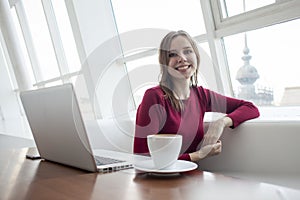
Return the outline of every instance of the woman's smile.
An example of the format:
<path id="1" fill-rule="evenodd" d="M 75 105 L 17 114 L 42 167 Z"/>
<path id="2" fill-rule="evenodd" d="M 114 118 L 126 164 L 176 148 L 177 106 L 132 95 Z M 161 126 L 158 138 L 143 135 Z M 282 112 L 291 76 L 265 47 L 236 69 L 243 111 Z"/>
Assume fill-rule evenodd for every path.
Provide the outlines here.
<path id="1" fill-rule="evenodd" d="M 174 38 L 172 42 L 171 43 L 169 52 L 169 60 L 168 65 L 171 69 L 169 71 L 171 75 L 175 78 L 183 78 L 188 79 L 194 74 L 196 70 L 197 60 L 196 55 L 194 52 L 193 48 L 190 43 L 186 38 L 182 36 L 177 36 L 179 37 Z M 177 73 L 172 72 L 174 69 Z"/>
<path id="2" fill-rule="evenodd" d="M 181 65 L 174 68 L 179 71 L 184 72 L 192 66 L 190 65 Z"/>

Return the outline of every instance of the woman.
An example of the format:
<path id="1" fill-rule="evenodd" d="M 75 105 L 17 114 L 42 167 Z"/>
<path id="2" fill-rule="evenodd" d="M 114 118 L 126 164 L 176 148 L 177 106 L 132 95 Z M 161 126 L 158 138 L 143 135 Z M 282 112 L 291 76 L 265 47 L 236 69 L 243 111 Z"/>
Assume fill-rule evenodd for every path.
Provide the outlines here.
<path id="1" fill-rule="evenodd" d="M 258 117 L 259 113 L 258 109 L 250 102 L 245 101 L 224 96 L 197 85 L 197 77 L 200 61 L 200 56 L 195 42 L 185 31 L 172 31 L 165 36 L 161 42 L 159 52 L 159 61 L 161 69 L 161 79 L 158 86 L 148 89 L 145 93 L 136 115 L 136 125 L 134 143 L 134 153 L 138 154 L 149 155 L 147 144 L 147 135 L 165 133 L 179 134 L 183 136 L 182 150 L 179 159 L 193 161 L 197 161 L 209 156 L 220 154 L 222 145 L 219 139 L 225 127 L 235 128 L 244 121 Z M 225 113 L 226 115 L 212 123 L 204 137 L 203 119 L 205 112 L 218 112 Z M 198 150 L 200 142 L 202 143 L 200 150 Z"/>

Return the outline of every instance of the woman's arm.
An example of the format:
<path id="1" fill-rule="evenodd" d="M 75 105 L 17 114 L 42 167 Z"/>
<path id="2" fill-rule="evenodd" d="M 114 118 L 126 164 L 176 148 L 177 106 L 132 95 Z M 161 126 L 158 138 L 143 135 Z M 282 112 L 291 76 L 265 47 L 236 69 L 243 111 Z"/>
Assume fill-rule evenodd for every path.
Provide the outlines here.
<path id="1" fill-rule="evenodd" d="M 209 156 L 215 155 L 220 153 L 222 148 L 222 144 L 218 141 L 223 132 L 225 127 L 229 127 L 234 128 L 243 122 L 247 120 L 255 118 L 259 116 L 259 112 L 256 106 L 252 103 L 247 101 L 229 97 L 224 96 L 217 93 L 200 87 L 200 93 L 206 98 L 203 98 L 207 113 L 208 112 L 218 112 L 227 114 L 226 116 L 215 121 L 210 123 L 208 130 L 204 136 L 201 146 L 200 150 L 189 154 L 192 161 L 197 161 Z"/>
<path id="2" fill-rule="evenodd" d="M 243 122 L 251 119 L 256 118 L 260 115 L 259 112 L 258 108 L 251 102 L 222 95 L 210 90 L 206 89 L 202 87 L 199 87 L 198 90 L 200 97 L 201 100 L 204 105 L 205 109 L 206 109 L 205 112 L 217 112 L 227 114 L 226 116 L 230 118 L 231 118 L 232 122 L 231 128 L 235 128 L 236 127 Z"/>
<path id="3" fill-rule="evenodd" d="M 204 138 L 199 151 L 195 152 L 189 154 L 191 160 L 193 161 L 197 161 L 205 158 L 211 156 L 221 153 L 222 145 L 220 140 L 219 139 L 221 136 L 223 132 L 225 127 L 231 127 L 233 124 L 232 118 L 226 116 L 224 117 L 219 119 L 215 121 L 210 124 L 207 132 L 204 136 Z"/>

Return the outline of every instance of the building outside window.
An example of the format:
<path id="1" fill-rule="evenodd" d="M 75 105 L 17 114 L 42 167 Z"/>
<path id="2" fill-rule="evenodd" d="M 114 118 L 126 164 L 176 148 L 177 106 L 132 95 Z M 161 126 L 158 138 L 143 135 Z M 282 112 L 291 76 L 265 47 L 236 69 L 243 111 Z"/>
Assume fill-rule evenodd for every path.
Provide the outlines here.
<path id="1" fill-rule="evenodd" d="M 300 4 L 296 1 L 280 0 L 247 1 L 247 0 L 240 1 L 218 0 L 221 9 L 215 17 L 218 19 L 216 25 L 222 31 L 231 27 L 235 31 L 230 34 L 223 32 L 224 37 L 221 37 L 224 44 L 232 86 L 233 93 L 235 97 L 251 100 L 260 106 L 300 106 L 300 101 L 294 98 L 300 94 L 299 88 L 300 84 L 298 77 L 300 63 L 297 57 L 300 47 L 300 40 L 298 36 L 300 32 L 299 27 L 300 23 L 299 16 L 299 10 L 294 9 Z M 237 25 L 236 28 L 232 25 L 234 21 Z M 250 29 L 247 31 L 241 31 L 246 29 Z"/>
<path id="2" fill-rule="evenodd" d="M 284 23 L 255 30 L 230 36 L 224 37 L 224 41 L 233 89 L 236 97 L 244 98 L 253 101 L 259 105 L 285 106 L 289 105 L 298 106 L 300 105 L 300 100 L 296 100 L 295 97 L 299 92 L 300 81 L 299 77 L 300 71 L 300 62 L 298 58 L 298 55 L 300 51 L 300 40 L 298 36 L 300 33 L 299 26 L 300 28 L 300 19 Z"/>

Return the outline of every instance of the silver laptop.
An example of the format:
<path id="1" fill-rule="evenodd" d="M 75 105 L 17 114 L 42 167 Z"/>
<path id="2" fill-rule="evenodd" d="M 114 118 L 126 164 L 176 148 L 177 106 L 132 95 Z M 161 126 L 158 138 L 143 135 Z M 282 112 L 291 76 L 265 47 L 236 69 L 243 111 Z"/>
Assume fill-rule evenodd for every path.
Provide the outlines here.
<path id="1" fill-rule="evenodd" d="M 38 150 L 41 157 L 47 160 L 93 172 L 99 171 L 103 172 L 120 170 L 132 167 L 132 164 L 128 162 L 107 157 L 98 156 L 94 156 L 88 137 L 73 86 L 70 84 L 65 84 L 63 85 L 28 91 L 21 92 L 20 97 Z"/>

